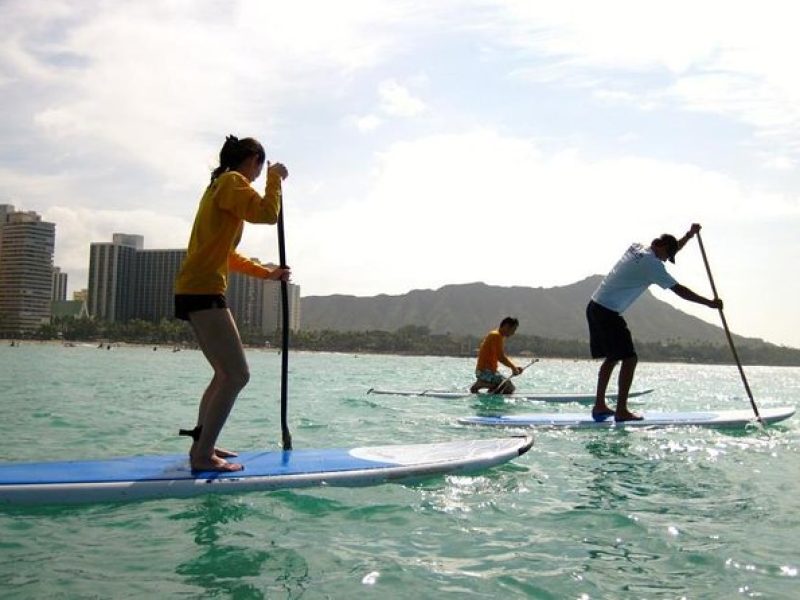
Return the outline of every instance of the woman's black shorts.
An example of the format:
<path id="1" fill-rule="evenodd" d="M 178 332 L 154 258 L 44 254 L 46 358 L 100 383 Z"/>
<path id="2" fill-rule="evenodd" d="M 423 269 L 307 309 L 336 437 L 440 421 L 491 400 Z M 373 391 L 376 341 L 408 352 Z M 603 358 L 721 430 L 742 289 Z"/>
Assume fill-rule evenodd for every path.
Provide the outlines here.
<path id="1" fill-rule="evenodd" d="M 631 334 L 623 317 L 619 314 L 591 300 L 587 306 L 586 313 L 590 335 L 590 346 L 592 358 L 607 358 L 613 360 L 622 360 L 636 356 Z"/>
<path id="2" fill-rule="evenodd" d="M 175 318 L 188 321 L 190 313 L 197 311 L 217 308 L 218 309 L 223 309 L 228 307 L 225 295 L 221 294 L 175 294 Z"/>

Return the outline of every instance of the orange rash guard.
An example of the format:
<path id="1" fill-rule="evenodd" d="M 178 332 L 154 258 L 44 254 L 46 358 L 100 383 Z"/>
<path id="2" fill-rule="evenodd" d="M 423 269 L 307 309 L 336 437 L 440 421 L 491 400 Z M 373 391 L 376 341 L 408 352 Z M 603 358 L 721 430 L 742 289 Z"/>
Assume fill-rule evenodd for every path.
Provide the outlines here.
<path id="1" fill-rule="evenodd" d="M 487 334 L 481 344 L 479 351 L 476 369 L 480 371 L 487 370 L 493 372 L 497 372 L 499 359 L 505 356 L 503 337 L 498 330 L 493 330 Z"/>
<path id="2" fill-rule="evenodd" d="M 266 189 L 263 198 L 251 185 L 247 178 L 235 171 L 228 171 L 215 179 L 208 187 L 203 194 L 194 223 L 188 247 L 187 255 L 176 278 L 175 294 L 224 294 L 227 286 L 227 277 L 229 270 L 263 278 L 272 272 L 265 267 L 237 253 L 235 249 L 241 238 L 244 222 L 276 224 L 281 207 L 281 178 L 277 176 L 267 178 Z"/>

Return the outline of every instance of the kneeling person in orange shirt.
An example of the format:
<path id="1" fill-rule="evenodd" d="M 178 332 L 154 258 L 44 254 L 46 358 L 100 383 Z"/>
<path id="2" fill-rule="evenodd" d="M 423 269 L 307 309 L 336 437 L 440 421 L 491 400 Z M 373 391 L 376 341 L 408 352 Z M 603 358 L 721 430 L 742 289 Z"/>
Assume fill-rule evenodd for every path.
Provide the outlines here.
<path id="1" fill-rule="evenodd" d="M 505 317 L 501 322 L 499 328 L 488 333 L 482 342 L 479 351 L 476 369 L 476 381 L 470 388 L 470 393 L 477 393 L 482 389 L 488 389 L 490 393 L 512 394 L 516 389 L 509 379 L 503 377 L 498 371 L 498 362 L 510 368 L 513 376 L 521 373 L 522 369 L 514 364 L 506 355 L 504 349 L 504 339 L 515 334 L 519 323 L 518 319 L 511 317 Z"/>

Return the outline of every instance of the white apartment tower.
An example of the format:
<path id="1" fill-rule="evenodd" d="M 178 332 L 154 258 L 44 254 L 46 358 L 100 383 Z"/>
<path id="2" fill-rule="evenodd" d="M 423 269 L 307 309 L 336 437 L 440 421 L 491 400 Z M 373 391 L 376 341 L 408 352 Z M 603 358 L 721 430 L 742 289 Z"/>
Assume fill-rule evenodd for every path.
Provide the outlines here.
<path id="1" fill-rule="evenodd" d="M 186 250 L 145 250 L 142 235 L 114 233 L 111 242 L 96 242 L 91 244 L 88 289 L 88 310 L 92 317 L 111 322 L 139 319 L 154 321 L 172 317 L 174 310 L 174 280 L 186 254 Z"/>
<path id="2" fill-rule="evenodd" d="M 265 296 L 262 307 L 263 332 L 269 334 L 282 328 L 282 318 L 281 283 L 274 281 L 264 281 Z M 288 282 L 287 290 L 289 314 L 289 330 L 294 331 L 300 330 L 301 315 L 300 286 Z"/>
<path id="3" fill-rule="evenodd" d="M 133 305 L 132 303 L 133 318 L 157 322 L 165 318 L 172 318 L 174 314 L 174 283 L 187 252 L 181 249 L 150 250 L 140 250 L 136 252 L 132 293 Z"/>
<path id="4" fill-rule="evenodd" d="M 60 268 L 54 265 L 53 270 L 52 292 L 51 301 L 66 301 L 67 297 L 67 293 L 68 277 L 67 273 L 62 272 Z"/>
<path id="5" fill-rule="evenodd" d="M 226 295 L 230 309 L 241 332 L 258 333 L 270 337 L 277 330 L 282 328 L 281 282 L 254 278 L 240 273 L 230 273 Z M 289 330 L 299 330 L 300 318 L 300 286 L 288 282 Z M 270 263 L 269 268 L 275 268 Z"/>
<path id="6" fill-rule="evenodd" d="M 50 321 L 53 278 L 53 256 L 55 241 L 55 224 L 42 221 L 40 215 L 32 211 L 16 211 L 12 205 L 2 204 L 0 208 L 0 330 L 9 335 L 25 334 Z"/>
<path id="7" fill-rule="evenodd" d="M 112 243 L 96 242 L 90 244 L 90 254 L 87 307 L 90 315 L 94 318 L 111 322 L 129 320 L 132 316 L 132 285 L 134 261 L 138 243 L 141 247 L 143 238 L 139 236 L 126 236 L 122 234 L 114 234 Z"/>

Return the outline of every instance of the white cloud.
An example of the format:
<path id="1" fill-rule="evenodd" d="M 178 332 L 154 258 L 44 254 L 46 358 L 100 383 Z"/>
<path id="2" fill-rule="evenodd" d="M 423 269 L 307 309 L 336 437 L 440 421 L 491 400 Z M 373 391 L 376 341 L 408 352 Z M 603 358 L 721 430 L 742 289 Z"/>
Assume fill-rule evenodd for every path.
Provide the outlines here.
<path id="1" fill-rule="evenodd" d="M 501 32 L 504 36 L 496 38 L 499 42 L 523 48 L 529 48 L 558 59 L 565 68 L 625 69 L 643 71 L 661 68 L 675 74 L 685 73 L 700 64 L 713 60 L 721 49 L 738 48 L 754 36 L 747 34 L 755 23 L 781 18 L 779 13 L 774 16 L 764 16 L 770 10 L 764 6 L 715 1 L 696 3 L 685 0 L 661 4 L 643 3 L 632 0 L 612 0 L 601 4 L 572 0 L 556 3 L 531 3 L 524 0 L 504 0 L 493 4 L 497 7 L 496 17 L 486 27 L 489 31 Z"/>
<path id="2" fill-rule="evenodd" d="M 593 88 L 597 98 L 647 110 L 676 106 L 686 110 L 718 115 L 751 126 L 764 146 L 784 145 L 787 161 L 796 161 L 800 151 L 800 74 L 793 58 L 800 53 L 800 38 L 796 35 L 794 3 L 780 0 L 760 3 L 702 2 L 678 1 L 657 5 L 629 0 L 595 3 L 576 0 L 556 3 L 532 3 L 521 0 L 497 2 L 498 15 L 485 28 L 496 36 L 497 44 L 529 50 L 537 66 L 515 68 L 510 75 L 540 82 L 557 82 L 576 87 Z"/>
<path id="3" fill-rule="evenodd" d="M 546 155 L 531 141 L 504 137 L 487 129 L 460 134 L 430 136 L 391 145 L 382 155 L 367 197 L 348 200 L 335 210 L 296 216 L 295 265 L 308 293 L 399 293 L 414 287 L 437 287 L 445 282 L 485 280 L 497 284 L 556 285 L 606 270 L 628 242 L 638 240 L 646 242 L 664 230 L 680 233 L 695 220 L 726 231 L 740 223 L 800 218 L 798 199 L 749 191 L 727 176 L 686 165 L 633 157 L 609 160 L 588 160 L 575 150 Z M 322 247 L 317 240 L 328 238 L 336 241 Z M 352 275 L 341 278 L 342 268 Z M 346 191 L 328 190 L 335 195 Z"/>
<path id="4" fill-rule="evenodd" d="M 776 240 L 756 254 L 740 241 L 753 236 L 753 230 L 777 221 L 789 228 L 800 223 L 799 198 L 752 192 L 726 176 L 686 165 L 633 157 L 609 160 L 590 160 L 574 149 L 547 155 L 531 140 L 505 137 L 486 129 L 457 134 L 429 136 L 393 144 L 380 156 L 365 196 L 353 197 L 325 182 L 320 191 L 344 199 L 326 212 L 293 206 L 287 222 L 287 254 L 304 295 L 339 293 L 359 294 L 402 293 L 414 288 L 436 288 L 446 283 L 485 281 L 492 284 L 543 286 L 567 284 L 594 273 L 605 273 L 631 241 L 646 242 L 664 230 L 680 235 L 694 220 L 704 224 L 704 237 L 727 295 L 741 313 L 753 316 L 739 321 L 741 328 L 756 322 L 760 331 L 768 330 L 757 304 L 764 299 L 752 296 L 753 277 L 740 278 L 741 272 L 757 273 L 771 254 L 793 256 L 799 251 Z M 183 247 L 191 222 L 150 211 L 94 211 L 56 205 L 42 215 L 58 224 L 57 263 L 71 274 L 71 287 L 78 285 L 88 266 L 88 240 L 104 241 L 114 232 L 145 234 L 147 247 Z M 239 251 L 268 261 L 277 259 L 276 229 L 248 224 Z M 688 253 L 673 270 L 680 280 L 704 294 L 705 276 L 701 262 Z M 292 198 L 305 193 L 288 182 L 287 192 Z M 797 318 L 773 308 L 785 323 Z M 777 330 L 771 339 L 787 339 Z"/>
<path id="5" fill-rule="evenodd" d="M 773 284 L 783 258 L 796 263 L 798 248 L 774 233 L 797 224 L 799 208 L 791 171 L 800 159 L 800 73 L 793 63 L 800 45 L 785 3 L 671 3 L 658 6 L 634 1 L 535 3 L 519 0 L 426 3 L 418 0 L 290 3 L 241 0 L 220 5 L 216 0 L 109 3 L 10 0 L 0 4 L 0 19 L 15 24 L 0 42 L 0 87 L 4 94 L 4 166 L 0 171 L 0 193 L 20 208 L 37 210 L 58 224 L 56 261 L 69 271 L 86 272 L 89 242 L 108 239 L 115 230 L 143 234 L 149 247 L 183 246 L 196 201 L 224 134 L 253 131 L 280 142 L 293 174 L 287 189 L 299 203 L 288 213 L 290 260 L 305 293 L 373 293 L 477 280 L 501 284 L 552 285 L 606 270 L 627 242 L 667 230 L 678 232 L 695 219 L 704 223 L 714 252 L 725 257 L 720 277 L 737 283 L 736 294 Z M 683 161 L 683 148 L 656 146 L 648 134 L 683 112 L 712 130 L 721 124 L 736 156 L 714 172 Z M 274 260 L 274 227 L 248 227 L 241 246 L 244 253 Z M 524 90 L 524 80 L 546 87 L 543 103 L 521 107 L 519 95 L 507 103 L 494 90 Z M 770 314 L 786 330 L 794 318 L 776 304 L 765 310 L 750 299 L 752 316 Z M 558 121 L 560 100 L 586 108 L 585 123 Z M 596 107 L 631 123 L 598 132 Z M 603 154 L 626 146 L 652 156 L 674 156 L 673 161 Z M 464 64 L 481 71 L 480 96 L 465 84 Z M 518 121 L 548 146 L 510 133 Z M 762 167 L 754 180 L 737 167 L 746 162 Z M 752 277 L 724 270 L 729 262 Z M 682 261 L 681 274 L 696 274 Z"/>
<path id="6" fill-rule="evenodd" d="M 704 238 L 728 297 L 739 316 L 738 332 L 762 331 L 762 335 L 788 343 L 785 323 L 797 323 L 796 311 L 787 303 L 775 303 L 770 309 L 772 316 L 764 317 L 762 294 L 753 294 L 755 280 L 773 255 L 799 256 L 797 242 L 777 240 L 755 252 L 744 240 L 757 237 L 756 232 L 777 222 L 789 228 L 800 226 L 800 202 L 794 198 L 748 190 L 727 176 L 683 164 L 635 158 L 590 161 L 575 150 L 546 155 L 530 140 L 507 138 L 487 129 L 458 134 L 429 136 L 392 145 L 381 156 L 367 196 L 349 199 L 330 212 L 294 212 L 290 222 L 289 261 L 304 295 L 402 293 L 415 288 L 437 288 L 446 283 L 481 281 L 499 285 L 549 286 L 567 284 L 592 274 L 606 272 L 631 241 L 647 242 L 665 230 L 680 235 L 695 221 L 704 224 Z M 681 282 L 709 295 L 703 263 L 689 251 L 673 270 Z M 272 228 L 249 228 L 242 246 L 259 250 L 276 248 Z M 712 316 L 668 295 L 664 299 L 709 320 Z M 775 315 L 785 324 L 775 329 Z"/>
<path id="7" fill-rule="evenodd" d="M 778 171 L 793 171 L 797 169 L 798 164 L 798 160 L 784 155 L 775 155 L 764 152 L 759 154 L 761 164 L 766 168 Z"/>
<path id="8" fill-rule="evenodd" d="M 414 11 L 408 2 L 374 2 L 370 0 L 344 0 L 339 2 L 239 2 L 236 20 L 236 30 L 246 43 L 253 46 L 256 53 L 269 51 L 253 58 L 260 63 L 273 62 L 285 69 L 292 69 L 284 74 L 289 75 L 297 68 L 343 67 L 347 72 L 377 64 L 386 52 L 391 52 L 396 42 L 393 32 L 393 23 L 406 21 Z"/>
<path id="9" fill-rule="evenodd" d="M 189 221 L 146 210 L 91 210 L 66 206 L 54 205 L 42 212 L 43 220 L 56 223 L 56 245 L 54 263 L 70 275 L 69 288 L 74 290 L 85 286 L 88 273 L 89 259 L 89 242 L 110 242 L 113 233 L 126 233 L 144 235 L 145 248 L 186 248 L 191 225 Z"/>
<path id="10" fill-rule="evenodd" d="M 391 116 L 404 117 L 413 117 L 418 115 L 426 109 L 425 103 L 411 94 L 408 89 L 393 80 L 388 80 L 381 83 L 378 90 L 381 102 L 381 110 L 385 113 Z"/>
<path id="11" fill-rule="evenodd" d="M 37 132 L 53 152 L 65 157 L 85 154 L 85 162 L 129 164 L 166 178 L 168 187 L 189 189 L 198 164 L 212 164 L 221 136 L 230 131 L 259 131 L 268 135 L 279 112 L 314 89 L 324 87 L 334 90 L 351 72 L 374 64 L 394 46 L 393 26 L 378 27 L 374 25 L 404 18 L 405 6 L 371 2 L 313 3 L 314 18 L 309 18 L 308 4 L 245 2 L 231 3 L 221 13 L 217 2 L 193 3 L 177 2 L 103 5 L 102 9 L 85 6 L 79 20 L 68 4 L 54 4 L 55 14 L 38 11 L 18 1 L 5 8 L 9 22 L 24 22 L 25 28 L 9 35 L 3 43 L 2 79 L 25 86 L 37 86 L 34 102 L 14 107 L 35 123 Z M 44 43 L 43 32 L 54 28 L 54 16 L 61 19 L 59 35 Z M 66 68 L 52 56 L 80 57 L 79 65 Z M 402 98 L 396 97 L 392 108 L 402 107 Z"/>
<path id="12" fill-rule="evenodd" d="M 381 125 L 382 119 L 374 114 L 370 114 L 362 117 L 355 117 L 354 120 L 355 126 L 359 131 L 364 132 L 374 131 L 376 129 Z"/>
<path id="13" fill-rule="evenodd" d="M 388 117 L 401 118 L 409 118 L 417 116 L 427 110 L 424 102 L 411 94 L 409 90 L 394 80 L 385 80 L 378 85 L 379 105 L 377 111 Z M 384 122 L 383 118 L 374 113 L 360 116 L 350 116 L 345 120 L 359 131 L 364 133 L 376 131 Z"/>

